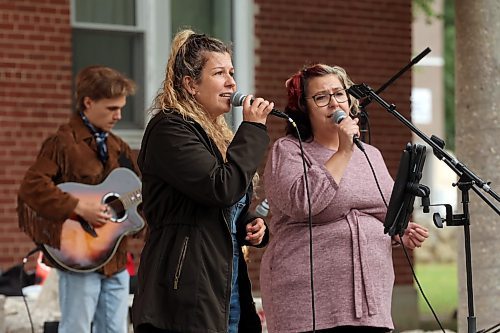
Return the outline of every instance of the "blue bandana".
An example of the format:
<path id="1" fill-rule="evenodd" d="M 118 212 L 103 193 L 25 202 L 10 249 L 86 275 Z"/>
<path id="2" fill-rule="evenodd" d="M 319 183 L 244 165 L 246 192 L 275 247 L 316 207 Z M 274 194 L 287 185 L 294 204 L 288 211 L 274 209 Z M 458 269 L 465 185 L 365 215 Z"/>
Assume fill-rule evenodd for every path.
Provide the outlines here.
<path id="1" fill-rule="evenodd" d="M 107 162 L 108 158 L 108 152 L 106 143 L 108 135 L 108 132 L 100 131 L 99 131 L 91 124 L 86 116 L 81 112 L 80 111 L 80 115 L 84 123 L 91 132 L 95 138 L 98 150 L 98 152 L 99 158 L 104 165 Z"/>

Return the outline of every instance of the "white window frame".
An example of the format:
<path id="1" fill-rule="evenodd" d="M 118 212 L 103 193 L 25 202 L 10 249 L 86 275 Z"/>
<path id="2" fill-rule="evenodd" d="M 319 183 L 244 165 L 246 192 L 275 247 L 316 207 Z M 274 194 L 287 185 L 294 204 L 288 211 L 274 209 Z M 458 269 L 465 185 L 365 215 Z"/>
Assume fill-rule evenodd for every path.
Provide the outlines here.
<path id="1" fill-rule="evenodd" d="M 235 68 L 235 78 L 238 90 L 244 94 L 254 94 L 255 90 L 255 48 L 254 16 L 255 6 L 252 0 L 233 0 L 232 7 L 232 25 L 233 47 L 233 64 Z M 233 108 L 233 129 L 236 130 L 243 120 L 241 108 L 237 109 Z"/>
<path id="2" fill-rule="evenodd" d="M 75 28 L 135 32 L 143 33 L 144 73 L 143 86 L 137 88 L 143 90 L 144 100 L 143 110 L 145 126 L 150 119 L 148 111 L 154 98 L 161 87 L 165 76 L 165 70 L 170 51 L 171 35 L 170 5 L 172 0 L 136 0 L 136 26 L 76 22 L 75 7 L 75 0 L 71 0 L 71 27 Z M 255 89 L 254 76 L 255 64 L 254 59 L 255 55 L 254 46 L 254 19 L 255 5 L 252 0 L 232 0 L 232 20 L 233 58 L 235 69 L 235 76 L 238 83 L 238 90 L 246 94 L 253 93 Z M 112 131 L 122 138 L 134 149 L 139 149 L 144 132 L 144 128 L 140 129 L 116 129 Z M 237 129 L 242 120 L 241 108 L 233 110 L 233 129 Z"/>
<path id="3" fill-rule="evenodd" d="M 138 50 L 142 57 L 144 73 L 136 73 L 144 76 L 136 81 L 143 82 L 138 88 L 139 92 L 143 95 L 143 104 L 135 108 L 134 112 L 143 114 L 143 124 L 147 124 L 148 118 L 147 111 L 163 79 L 164 70 L 168 53 L 168 43 L 165 43 L 165 39 L 169 40 L 170 32 L 169 2 L 161 0 L 135 0 L 136 26 L 111 24 L 80 22 L 76 22 L 75 4 L 75 0 L 71 0 L 71 10 L 70 19 L 72 28 L 81 29 L 88 29 L 106 31 L 115 31 L 143 33 L 143 50 Z M 116 129 L 112 131 L 121 137 L 130 145 L 132 149 L 139 149 L 142 138 L 144 132 L 144 128 L 137 128 L 133 129 Z"/>

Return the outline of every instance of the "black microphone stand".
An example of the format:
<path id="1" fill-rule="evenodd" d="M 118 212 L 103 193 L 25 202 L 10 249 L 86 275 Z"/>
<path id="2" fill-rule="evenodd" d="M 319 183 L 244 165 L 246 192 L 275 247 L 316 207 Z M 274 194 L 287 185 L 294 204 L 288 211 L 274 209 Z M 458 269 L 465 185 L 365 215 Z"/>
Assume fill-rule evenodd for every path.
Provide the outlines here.
<path id="1" fill-rule="evenodd" d="M 359 114 L 361 133 L 362 137 L 362 141 L 365 141 L 365 133 L 368 132 L 368 143 L 372 144 L 371 143 L 371 135 L 369 123 L 369 117 L 366 108 L 371 102 L 371 97 L 367 96 L 359 105 Z M 404 67 L 399 71 L 379 88 L 375 92 L 377 95 L 384 91 L 384 90 L 402 75 L 414 65 L 420 61 L 424 57 L 432 50 L 428 47 L 425 49 L 414 58 Z"/>
<path id="2" fill-rule="evenodd" d="M 478 189 L 480 188 L 493 197 L 496 201 L 500 201 L 498 194 L 492 190 L 489 183 L 485 182 L 458 160 L 443 150 L 444 146 L 444 141 L 435 136 L 428 137 L 400 114 L 396 110 L 396 106 L 385 101 L 374 92 L 372 88 L 365 84 L 351 86 L 348 90 L 349 94 L 358 99 L 366 97 L 373 99 L 417 135 L 432 148 L 435 156 L 440 160 L 444 161 L 459 177 L 458 182 L 453 184 L 462 192 L 462 202 L 463 214 L 451 214 L 445 220 L 448 225 L 458 226 L 460 225 L 464 227 L 464 238 L 466 273 L 466 279 L 468 303 L 468 315 L 467 319 L 468 327 L 468 333 L 476 333 L 476 318 L 474 312 L 474 303 L 472 277 L 472 267 L 470 237 L 469 194 L 469 190 L 473 189 L 479 196 L 485 202 L 500 216 L 500 210 Z"/>

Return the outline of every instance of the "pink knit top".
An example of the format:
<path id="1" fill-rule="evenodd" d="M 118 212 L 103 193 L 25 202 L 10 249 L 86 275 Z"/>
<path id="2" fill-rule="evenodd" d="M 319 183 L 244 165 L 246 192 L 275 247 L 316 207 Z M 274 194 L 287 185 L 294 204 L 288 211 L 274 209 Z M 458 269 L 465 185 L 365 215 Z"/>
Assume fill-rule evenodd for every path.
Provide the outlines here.
<path id="1" fill-rule="evenodd" d="M 391 300 L 394 277 L 390 237 L 382 232 L 386 210 L 365 156 L 356 148 L 339 185 L 323 165 L 335 152 L 313 141 L 303 143 L 308 169 L 307 173 L 311 202 L 313 233 L 313 252 L 316 326 L 317 330 L 346 325 L 386 327 L 392 329 Z M 269 332 L 299 332 L 312 330 L 312 319 L 309 256 L 308 208 L 302 162 L 298 140 L 289 136 L 280 139 L 275 143 L 269 156 L 264 174 L 265 190 L 270 206 L 272 217 L 270 222 L 271 240 L 264 254 L 261 264 L 260 281 L 263 304 Z M 365 143 L 366 151 L 374 168 L 387 203 L 389 202 L 393 181 L 378 150 Z"/>

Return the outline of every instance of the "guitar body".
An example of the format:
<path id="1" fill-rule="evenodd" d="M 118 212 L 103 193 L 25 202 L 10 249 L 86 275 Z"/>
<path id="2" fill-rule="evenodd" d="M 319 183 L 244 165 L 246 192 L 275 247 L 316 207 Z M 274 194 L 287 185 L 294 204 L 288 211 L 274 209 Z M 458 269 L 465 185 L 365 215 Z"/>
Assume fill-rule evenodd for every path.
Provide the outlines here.
<path id="1" fill-rule="evenodd" d="M 113 170 L 101 184 L 95 185 L 89 185 L 69 182 L 57 185 L 60 189 L 80 199 L 90 199 L 99 200 L 109 206 L 112 217 L 111 221 L 98 228 L 92 228 L 86 221 L 75 215 L 65 221 L 62 226 L 61 239 L 61 247 L 58 249 L 42 244 L 42 249 L 52 262 L 63 269 L 76 272 L 92 272 L 104 266 L 114 255 L 122 239 L 127 235 L 137 232 L 143 228 L 145 223 L 136 208 L 142 201 L 140 180 L 133 172 L 125 168 L 118 168 Z"/>

